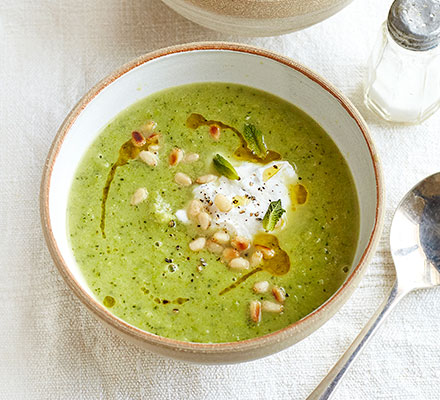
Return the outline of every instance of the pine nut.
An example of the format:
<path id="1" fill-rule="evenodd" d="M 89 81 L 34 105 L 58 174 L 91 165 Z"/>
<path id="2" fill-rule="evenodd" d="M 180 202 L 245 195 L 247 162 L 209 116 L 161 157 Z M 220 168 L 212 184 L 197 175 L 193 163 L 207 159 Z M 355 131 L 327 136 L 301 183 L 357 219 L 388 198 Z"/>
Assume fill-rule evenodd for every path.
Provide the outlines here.
<path id="1" fill-rule="evenodd" d="M 192 182 L 191 178 L 187 175 L 181 172 L 179 172 L 176 174 L 174 179 L 177 184 L 181 186 L 189 186 L 193 183 Z"/>
<path id="2" fill-rule="evenodd" d="M 216 254 L 220 254 L 223 252 L 224 248 L 224 247 L 219 244 L 215 242 L 211 239 L 207 241 L 206 246 L 209 251 Z"/>
<path id="3" fill-rule="evenodd" d="M 153 153 L 157 153 L 159 151 L 160 147 L 158 144 L 154 144 L 149 146 L 148 147 L 148 151 L 149 151 Z"/>
<path id="4" fill-rule="evenodd" d="M 210 174 L 202 176 L 198 178 L 197 177 L 196 183 L 200 184 L 204 184 L 215 181 L 218 177 L 215 175 Z"/>
<path id="5" fill-rule="evenodd" d="M 199 225 L 202 230 L 206 230 L 209 228 L 211 221 L 211 217 L 207 212 L 203 211 L 198 214 L 197 219 Z"/>
<path id="6" fill-rule="evenodd" d="M 249 262 L 245 259 L 241 257 L 237 257 L 239 258 L 235 258 L 230 261 L 229 265 L 232 269 L 241 270 L 248 269 L 249 267 Z"/>
<path id="7" fill-rule="evenodd" d="M 251 255 L 250 260 L 250 265 L 253 267 L 260 265 L 263 259 L 263 255 L 262 252 L 257 250 Z"/>
<path id="8" fill-rule="evenodd" d="M 188 218 L 193 220 L 199 215 L 202 210 L 202 203 L 198 200 L 196 199 L 191 201 L 186 211 Z"/>
<path id="9" fill-rule="evenodd" d="M 184 155 L 183 150 L 182 150 L 178 148 L 174 148 L 171 152 L 169 156 L 169 165 L 171 166 L 175 166 L 181 162 L 179 161 L 182 161 Z"/>
<path id="10" fill-rule="evenodd" d="M 220 230 L 222 231 L 218 231 L 213 235 L 212 239 L 216 242 L 220 244 L 224 245 L 228 243 L 230 239 L 229 235 L 224 231 Z"/>
<path id="11" fill-rule="evenodd" d="M 195 153 L 190 153 L 186 155 L 185 154 L 183 161 L 183 162 L 187 163 L 191 163 L 196 162 L 199 158 L 199 154 Z"/>
<path id="12" fill-rule="evenodd" d="M 161 135 L 159 133 L 155 132 L 149 136 L 147 137 L 147 141 L 149 145 L 157 145 L 159 144 L 159 140 Z"/>
<path id="13" fill-rule="evenodd" d="M 253 286 L 253 291 L 256 293 L 266 293 L 268 290 L 270 285 L 268 281 L 258 281 L 260 282 L 255 282 Z"/>
<path id="14" fill-rule="evenodd" d="M 263 301 L 262 304 L 262 310 L 266 312 L 277 313 L 281 313 L 283 310 L 283 305 L 279 304 L 269 301 Z"/>
<path id="15" fill-rule="evenodd" d="M 141 133 L 137 131 L 133 131 L 132 134 L 132 138 L 131 140 L 134 146 L 139 147 L 143 147 L 141 146 L 145 145 L 146 141 L 145 137 Z"/>
<path id="16" fill-rule="evenodd" d="M 143 188 L 138 188 L 134 193 L 131 198 L 130 204 L 135 206 L 146 200 L 148 196 L 148 193 L 147 189 Z"/>
<path id="17" fill-rule="evenodd" d="M 255 300 L 254 300 L 250 302 L 250 306 L 249 311 L 250 309 L 250 316 L 253 322 L 258 323 L 261 321 L 261 304 L 259 301 Z"/>
<path id="18" fill-rule="evenodd" d="M 203 249 L 204 248 L 206 243 L 206 239 L 203 237 L 199 237 L 191 242 L 189 245 L 190 250 L 197 252 Z"/>
<path id="19" fill-rule="evenodd" d="M 256 250 L 260 251 L 263 255 L 263 258 L 266 259 L 270 259 L 274 257 L 275 255 L 275 251 L 272 249 L 271 249 L 268 247 L 260 245 L 255 245 Z"/>
<path id="20" fill-rule="evenodd" d="M 239 252 L 234 249 L 230 247 L 229 248 L 225 248 L 222 254 L 222 259 L 228 263 L 233 259 L 240 257 Z"/>
<path id="21" fill-rule="evenodd" d="M 280 303 L 284 303 L 286 296 L 285 290 L 284 289 L 280 287 L 274 286 L 272 289 L 272 293 L 277 301 Z"/>
<path id="22" fill-rule="evenodd" d="M 153 167 L 157 166 L 158 162 L 158 158 L 155 154 L 150 151 L 141 151 L 139 154 L 139 158 L 145 163 L 150 166 L 154 166 Z"/>
<path id="23" fill-rule="evenodd" d="M 214 200 L 214 202 L 219 211 L 224 212 L 229 212 L 232 208 L 232 203 L 227 197 L 222 194 L 217 194 Z"/>
<path id="24" fill-rule="evenodd" d="M 157 124 L 155 121 L 151 120 L 150 120 L 145 123 L 145 124 L 141 126 L 139 130 L 145 135 L 152 133 L 157 126 Z"/>
<path id="25" fill-rule="evenodd" d="M 236 236 L 235 238 L 231 240 L 231 245 L 237 250 L 241 252 L 246 250 L 248 249 L 250 245 L 250 241 L 248 238 L 241 236 Z"/>
<path id="26" fill-rule="evenodd" d="M 220 127 L 216 125 L 212 125 L 209 131 L 212 138 L 217 141 L 219 140 L 221 132 Z"/>

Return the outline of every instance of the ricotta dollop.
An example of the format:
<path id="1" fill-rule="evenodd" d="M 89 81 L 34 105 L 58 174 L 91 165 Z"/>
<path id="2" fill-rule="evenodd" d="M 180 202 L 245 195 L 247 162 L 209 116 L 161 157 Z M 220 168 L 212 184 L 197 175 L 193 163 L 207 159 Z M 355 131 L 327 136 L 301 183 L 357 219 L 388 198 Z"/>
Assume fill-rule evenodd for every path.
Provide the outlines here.
<path id="1" fill-rule="evenodd" d="M 262 220 L 268 208 L 271 201 L 281 200 L 282 206 L 285 210 L 289 209 L 291 204 L 288 188 L 298 180 L 294 168 L 286 161 L 275 161 L 264 165 L 247 162 L 234 166 L 240 178 L 239 180 L 231 180 L 223 176 L 212 182 L 195 186 L 193 190 L 194 198 L 201 200 L 205 209 L 212 217 L 211 226 L 215 228 L 223 228 L 232 234 L 251 238 L 257 233 L 263 230 Z M 220 212 L 214 202 L 216 194 L 222 194 L 232 201 L 233 208 L 228 212 Z M 182 209 L 175 214 L 183 223 L 188 221 Z M 285 226 L 287 217 L 284 213 L 281 227 Z"/>

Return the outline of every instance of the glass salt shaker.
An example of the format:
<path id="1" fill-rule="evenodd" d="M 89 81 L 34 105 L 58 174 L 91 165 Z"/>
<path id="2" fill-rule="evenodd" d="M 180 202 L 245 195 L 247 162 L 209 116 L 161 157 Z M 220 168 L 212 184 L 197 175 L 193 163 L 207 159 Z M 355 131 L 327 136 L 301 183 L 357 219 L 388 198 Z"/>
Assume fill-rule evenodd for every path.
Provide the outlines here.
<path id="1" fill-rule="evenodd" d="M 375 112 L 388 121 L 407 123 L 419 123 L 433 114 L 440 106 L 440 0 L 395 0 L 390 9 L 387 21 L 383 24 L 379 40 L 370 57 L 365 89 L 365 103 L 369 109 Z"/>

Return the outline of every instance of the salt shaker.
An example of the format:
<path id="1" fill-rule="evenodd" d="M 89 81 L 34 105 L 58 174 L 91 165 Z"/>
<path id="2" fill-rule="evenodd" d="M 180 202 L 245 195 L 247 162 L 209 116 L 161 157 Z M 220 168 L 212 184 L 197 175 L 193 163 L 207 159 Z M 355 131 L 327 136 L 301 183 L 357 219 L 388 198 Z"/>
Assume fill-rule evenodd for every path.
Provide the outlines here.
<path id="1" fill-rule="evenodd" d="M 365 87 L 365 103 L 369 109 L 373 110 L 386 120 L 405 123 L 419 123 L 433 114 L 440 106 L 440 0 L 395 0 L 390 9 L 387 21 L 382 26 L 380 37 L 370 57 Z"/>

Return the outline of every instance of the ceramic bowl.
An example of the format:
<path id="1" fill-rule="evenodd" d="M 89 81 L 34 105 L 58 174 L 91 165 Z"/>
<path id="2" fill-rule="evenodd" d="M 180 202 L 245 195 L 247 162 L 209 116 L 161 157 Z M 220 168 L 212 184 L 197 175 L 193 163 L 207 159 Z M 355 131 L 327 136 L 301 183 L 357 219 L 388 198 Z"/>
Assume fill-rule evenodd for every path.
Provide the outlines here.
<path id="1" fill-rule="evenodd" d="M 226 33 L 247 36 L 274 36 L 302 29 L 328 18 L 349 4 L 353 0 L 242 0 L 238 1 L 230 0 L 161 0 L 168 6 L 188 19 L 205 27 Z"/>
<path id="2" fill-rule="evenodd" d="M 200 363 L 231 363 L 259 358 L 281 350 L 304 338 L 323 324 L 345 303 L 359 282 L 374 251 L 380 235 L 384 205 L 381 172 L 377 156 L 365 123 L 357 110 L 341 93 L 325 80 L 303 66 L 285 57 L 264 50 L 242 45 L 225 43 L 196 43 L 159 50 L 141 57 L 123 66 L 92 88 L 77 104 L 62 124 L 50 150 L 44 170 L 41 189 L 41 215 L 44 234 L 53 259 L 66 283 L 91 312 L 116 332 L 150 350 L 166 356 Z M 104 126 L 120 112 L 135 102 L 157 91 L 182 84 L 213 81 L 226 82 L 248 85 L 274 94 L 296 105 L 317 121 L 333 139 L 346 159 L 354 177 L 360 205 L 360 237 L 354 261 L 346 281 L 326 303 L 301 320 L 277 332 L 258 338 L 231 343 L 208 344 L 184 342 L 161 337 L 141 330 L 116 317 L 98 302 L 87 285 L 74 258 L 67 235 L 66 218 L 67 203 L 71 184 L 77 167 L 84 154 Z"/>

